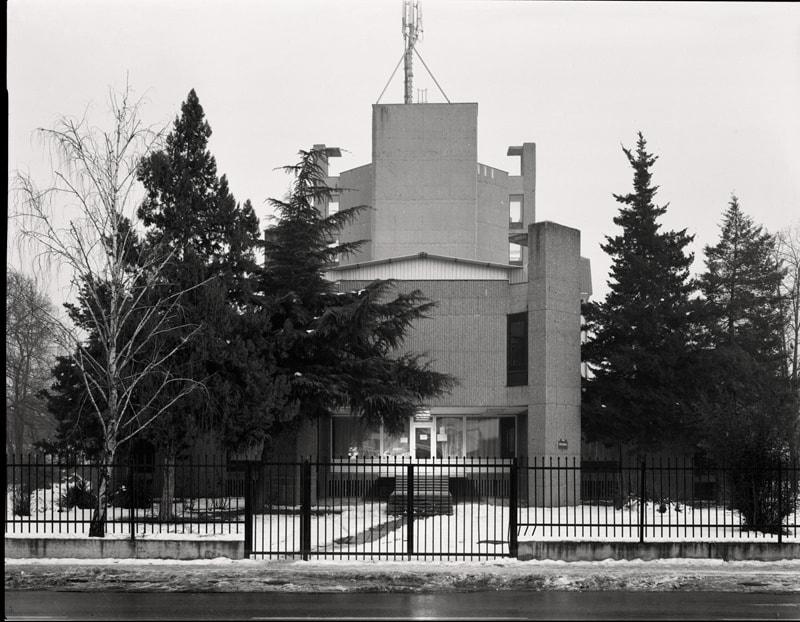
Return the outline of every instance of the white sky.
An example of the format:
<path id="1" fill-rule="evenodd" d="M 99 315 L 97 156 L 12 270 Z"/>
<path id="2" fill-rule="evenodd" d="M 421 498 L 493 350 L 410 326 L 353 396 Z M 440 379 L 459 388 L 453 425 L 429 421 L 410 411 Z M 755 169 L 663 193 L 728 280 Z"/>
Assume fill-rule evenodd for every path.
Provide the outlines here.
<path id="1" fill-rule="evenodd" d="M 671 203 L 663 225 L 695 234 L 696 270 L 702 269 L 702 247 L 719 239 L 718 225 L 733 191 L 745 212 L 773 232 L 800 220 L 800 3 L 751 2 L 723 3 L 565 2 L 483 0 L 422 0 L 423 34 L 418 50 L 451 101 L 479 103 L 478 150 L 480 162 L 518 174 L 518 159 L 505 156 L 508 145 L 537 143 L 537 220 L 550 220 L 582 230 L 582 254 L 592 260 L 595 299 L 605 296 L 609 258 L 598 248 L 606 236 L 619 232 L 612 220 L 619 208 L 611 194 L 629 192 L 633 175 L 620 146 L 634 147 L 639 129 L 658 158 L 654 171 L 658 203 Z M 143 118 L 152 123 L 172 123 L 191 87 L 196 90 L 213 131 L 210 148 L 238 200 L 251 199 L 264 226 L 268 210 L 265 199 L 283 195 L 289 178 L 273 169 L 296 161 L 297 150 L 322 142 L 348 151 L 335 164 L 333 174 L 371 161 L 371 111 L 402 54 L 401 0 L 224 0 L 7 0 L 7 81 L 9 108 L 9 171 L 39 167 L 41 148 L 31 132 L 65 114 L 81 114 L 90 102 L 102 113 L 108 87 L 130 84 L 148 99 Z M 427 102 L 445 101 L 420 62 L 415 62 L 415 88 L 427 89 Z M 402 102 L 402 66 L 380 102 Z"/>

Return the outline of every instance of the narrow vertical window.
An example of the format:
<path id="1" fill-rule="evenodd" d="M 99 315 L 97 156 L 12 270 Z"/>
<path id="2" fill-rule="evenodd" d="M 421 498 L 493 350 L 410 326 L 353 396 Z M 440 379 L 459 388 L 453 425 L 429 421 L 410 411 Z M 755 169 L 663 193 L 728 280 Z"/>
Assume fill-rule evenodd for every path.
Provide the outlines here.
<path id="1" fill-rule="evenodd" d="M 510 224 L 522 224 L 523 220 L 523 195 L 509 195 L 509 220 Z"/>
<path id="2" fill-rule="evenodd" d="M 513 265 L 522 265 L 522 249 L 521 245 L 514 243 L 509 243 L 509 263 Z"/>
<path id="3" fill-rule="evenodd" d="M 523 386 L 528 384 L 528 339 L 527 312 L 507 315 L 507 386 Z"/>

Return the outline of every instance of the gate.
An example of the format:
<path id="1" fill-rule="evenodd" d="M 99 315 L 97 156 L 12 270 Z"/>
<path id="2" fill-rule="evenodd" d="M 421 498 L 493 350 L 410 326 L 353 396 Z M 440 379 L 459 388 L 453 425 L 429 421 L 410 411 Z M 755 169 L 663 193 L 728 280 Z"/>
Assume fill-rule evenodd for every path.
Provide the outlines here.
<path id="1" fill-rule="evenodd" d="M 475 560 L 516 555 L 517 517 L 517 460 L 383 460 L 371 459 L 266 463 L 249 463 L 246 468 L 246 518 L 245 547 L 247 555 L 265 558 L 339 559 L 414 559 Z"/>

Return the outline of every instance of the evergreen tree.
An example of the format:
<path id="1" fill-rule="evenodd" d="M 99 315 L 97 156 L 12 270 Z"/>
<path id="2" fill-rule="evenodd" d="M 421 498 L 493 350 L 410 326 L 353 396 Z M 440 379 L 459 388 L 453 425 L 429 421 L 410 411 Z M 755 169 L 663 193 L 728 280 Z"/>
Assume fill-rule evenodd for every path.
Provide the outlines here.
<path id="1" fill-rule="evenodd" d="M 290 382 L 290 393 L 281 421 L 290 428 L 304 417 L 314 419 L 345 408 L 373 423 L 382 423 L 391 429 L 399 427 L 427 400 L 445 394 L 454 384 L 454 379 L 433 369 L 423 354 L 401 351 L 407 331 L 435 305 L 419 291 L 398 292 L 394 281 L 374 281 L 359 291 L 338 291 L 335 283 L 325 278 L 324 272 L 334 265 L 337 257 L 357 249 L 362 242 L 336 243 L 336 233 L 366 207 L 352 207 L 323 218 L 320 207 L 332 197 L 333 190 L 326 185 L 321 166 L 325 153 L 317 150 L 300 151 L 301 161 L 284 169 L 295 177 L 291 194 L 285 201 L 270 200 L 277 213 L 277 223 L 267 231 L 266 244 L 267 261 L 261 287 L 273 308 L 272 329 L 275 335 L 280 373 Z"/>
<path id="2" fill-rule="evenodd" d="M 784 325 L 780 287 L 784 272 L 775 253 L 776 239 L 741 211 L 736 197 L 732 196 L 722 224 L 719 243 L 704 248 L 706 269 L 699 281 L 704 298 L 707 346 L 703 354 L 703 379 L 699 411 L 702 424 L 703 448 L 711 455 L 726 462 L 729 468 L 734 507 L 742 511 L 747 526 L 764 531 L 775 531 L 783 518 L 794 510 L 794 495 L 792 489 L 780 490 L 775 471 L 769 471 L 796 453 L 798 424 L 798 404 L 787 371 L 783 342 Z"/>
<path id="3" fill-rule="evenodd" d="M 258 270 L 255 251 L 261 246 L 258 222 L 250 202 L 239 205 L 230 192 L 225 175 L 218 178 L 216 161 L 207 148 L 211 131 L 196 93 L 191 90 L 163 149 L 152 154 L 140 164 L 138 175 L 148 193 L 138 213 L 148 228 L 147 243 L 172 256 L 161 286 L 169 291 L 175 288 L 188 290 L 182 301 L 183 319 L 187 326 L 200 326 L 201 330 L 188 349 L 172 361 L 177 373 L 201 381 L 206 389 L 185 397 L 151 429 L 149 438 L 165 452 L 165 497 L 171 497 L 171 465 L 182 450 L 188 448 L 203 431 L 213 431 L 226 447 L 234 449 L 263 441 L 273 405 L 280 403 L 281 389 L 274 380 L 271 346 L 264 331 L 266 309 L 253 294 L 252 281 Z"/>
<path id="4" fill-rule="evenodd" d="M 686 250 L 693 238 L 684 231 L 663 231 L 659 220 L 666 212 L 668 206 L 657 206 L 654 201 L 658 186 L 652 185 L 652 168 L 658 157 L 647 152 L 644 136 L 639 132 L 636 152 L 622 148 L 633 170 L 633 193 L 613 196 L 622 205 L 613 222 L 623 229 L 620 235 L 607 238 L 601 248 L 612 257 L 610 290 L 604 301 L 587 303 L 583 309 L 588 339 L 583 348 L 583 358 L 588 364 L 590 375 L 585 381 L 582 407 L 583 429 L 588 440 L 613 444 L 620 443 L 641 451 L 660 448 L 689 438 L 691 425 L 689 415 L 690 397 L 685 377 L 692 359 L 691 296 L 693 286 L 689 272 L 694 256 Z"/>
<path id="5" fill-rule="evenodd" d="M 760 364 L 766 365 L 772 373 L 779 374 L 785 361 L 782 337 L 783 331 L 782 298 L 780 288 L 784 273 L 776 257 L 776 238 L 758 226 L 740 209 L 737 198 L 734 194 L 725 213 L 719 243 L 704 248 L 706 270 L 700 280 L 700 287 L 706 301 L 708 313 L 707 323 L 714 345 L 735 344 Z"/>

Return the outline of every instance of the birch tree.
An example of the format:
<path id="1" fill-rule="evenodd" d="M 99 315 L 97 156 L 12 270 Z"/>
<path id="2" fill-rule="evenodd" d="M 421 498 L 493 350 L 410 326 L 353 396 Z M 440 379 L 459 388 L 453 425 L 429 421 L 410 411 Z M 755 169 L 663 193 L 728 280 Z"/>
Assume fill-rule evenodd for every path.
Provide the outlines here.
<path id="1" fill-rule="evenodd" d="M 141 158 L 159 145 L 163 134 L 144 124 L 139 116 L 143 100 L 134 98 L 130 86 L 121 91 L 109 90 L 110 125 L 106 128 L 90 124 L 86 114 L 81 118 L 63 116 L 51 127 L 36 131 L 51 154 L 52 176 L 44 185 L 36 182 L 29 173 L 16 173 L 14 216 L 21 236 L 35 254 L 39 268 L 57 264 L 70 278 L 74 300 L 68 305 L 69 317 L 58 321 L 57 335 L 71 356 L 75 373 L 83 385 L 86 411 L 101 431 L 97 501 L 90 528 L 90 536 L 104 536 L 114 458 L 122 445 L 134 438 L 200 384 L 195 380 L 176 376 L 168 363 L 192 338 L 195 331 L 180 321 L 183 290 L 162 295 L 163 270 L 173 258 L 168 250 L 141 243 L 136 208 L 142 197 L 136 175 Z M 173 331 L 181 333 L 180 340 L 166 339 Z M 164 392 L 172 397 L 167 401 L 159 399 Z"/>

